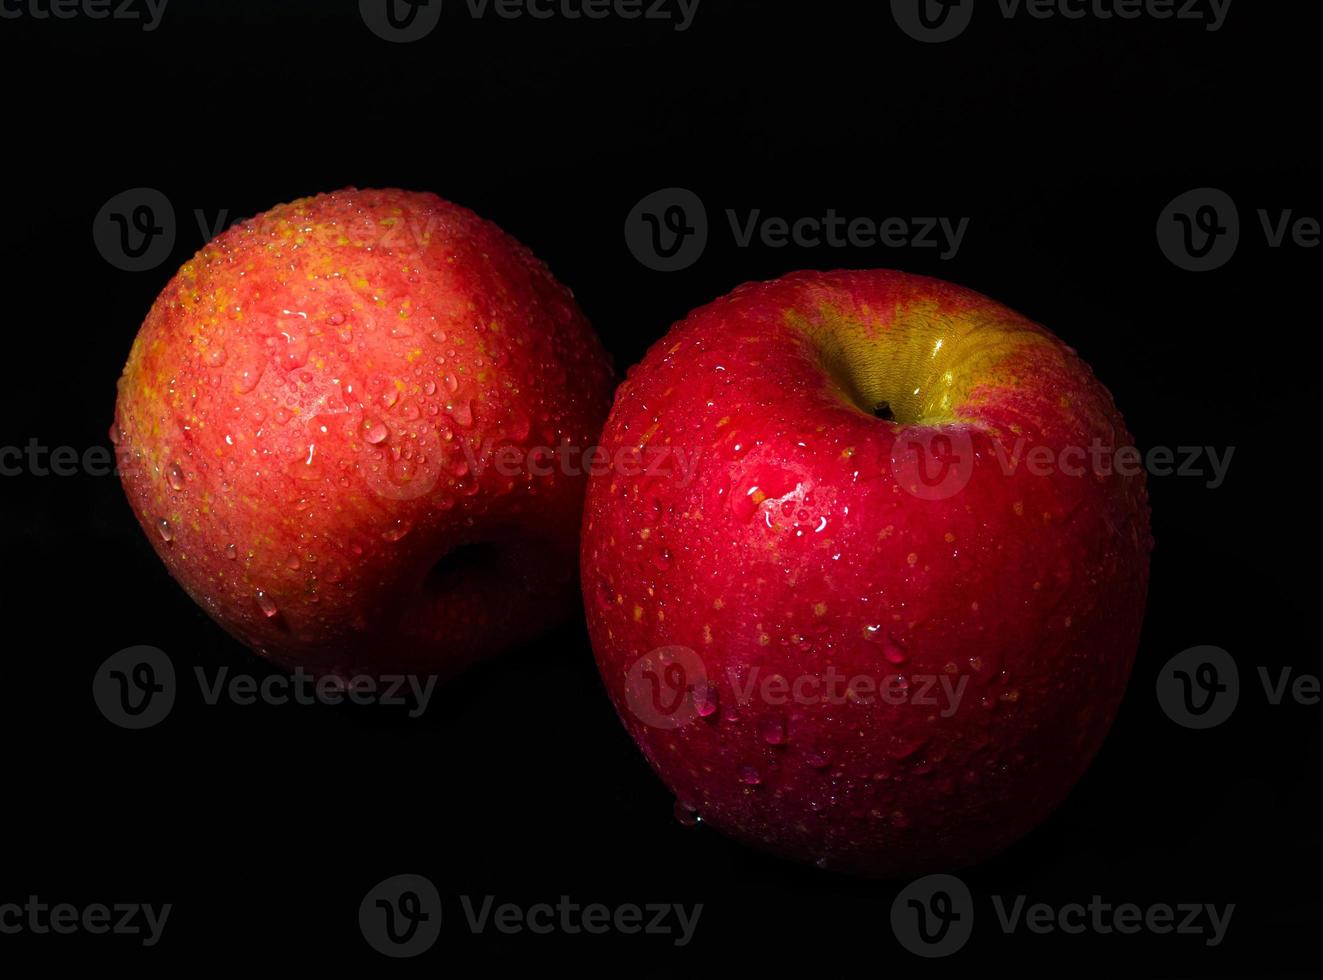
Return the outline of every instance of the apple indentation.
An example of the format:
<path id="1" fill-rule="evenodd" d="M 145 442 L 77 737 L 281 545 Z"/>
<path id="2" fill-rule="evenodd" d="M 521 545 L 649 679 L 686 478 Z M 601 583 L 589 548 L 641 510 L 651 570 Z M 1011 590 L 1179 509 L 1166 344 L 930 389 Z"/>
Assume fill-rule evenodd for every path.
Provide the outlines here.
<path id="1" fill-rule="evenodd" d="M 449 593 L 462 584 L 470 584 L 499 570 L 500 566 L 500 546 L 495 542 L 483 541 L 465 543 L 453 548 L 439 559 L 428 572 L 424 582 L 424 590 L 430 596 L 437 597 Z"/>

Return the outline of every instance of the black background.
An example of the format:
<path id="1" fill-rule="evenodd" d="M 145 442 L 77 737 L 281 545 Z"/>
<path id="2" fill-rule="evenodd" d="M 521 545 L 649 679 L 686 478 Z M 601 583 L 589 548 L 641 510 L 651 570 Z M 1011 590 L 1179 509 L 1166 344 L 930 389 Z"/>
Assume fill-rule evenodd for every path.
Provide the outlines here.
<path id="1" fill-rule="evenodd" d="M 1267 247 L 1255 208 L 1319 215 L 1317 28 L 1309 5 L 1235 0 L 1220 32 L 1184 21 L 1005 20 L 982 2 L 968 32 L 948 44 L 922 45 L 899 31 L 885 3 L 700 3 L 693 23 L 477 18 L 448 0 L 438 30 L 417 44 L 388 45 L 364 27 L 355 2 L 173 2 L 153 33 L 131 22 L 0 20 L 7 180 L 3 234 L 6 328 L 0 428 L 4 445 L 106 446 L 117 378 L 139 322 L 175 267 L 202 244 L 193 209 L 237 220 L 294 197 L 348 185 L 431 189 L 490 218 L 531 246 L 574 291 L 623 372 L 682 314 L 743 282 L 802 268 L 889 266 L 936 275 L 985 292 L 1049 326 L 1078 349 L 1112 391 L 1140 445 L 1236 447 L 1225 485 L 1178 477 L 1150 479 L 1156 546 L 1147 620 L 1128 696 L 1107 745 L 1064 807 L 1001 858 L 961 874 L 983 904 L 971 944 L 947 960 L 919 961 L 895 942 L 888 913 L 900 883 L 858 881 L 780 863 L 673 820 L 670 798 L 626 736 L 602 692 L 581 622 L 448 685 L 417 722 L 385 708 L 208 705 L 185 693 L 160 727 L 126 732 L 102 719 L 90 696 L 91 677 L 108 654 L 136 643 L 163 647 L 179 669 L 268 669 L 211 623 L 172 582 L 135 524 L 114 476 L 4 477 L 4 847 L 0 900 L 175 903 L 160 946 L 142 951 L 132 937 L 0 936 L 0 959 L 89 957 L 134 968 L 199 963 L 457 970 L 556 967 L 592 974 L 705 976 L 751 970 L 820 976 L 970 972 L 1266 975 L 1317 968 L 1323 896 L 1318 870 L 1319 708 L 1266 705 L 1255 667 L 1317 672 L 1318 249 Z M 1189 936 L 1003 935 L 991 919 L 988 894 L 1051 900 L 1236 903 L 1222 947 Z M 458 895 L 521 901 L 704 903 L 694 942 L 678 950 L 664 937 L 468 934 Z M 971 230 L 952 261 L 924 249 L 736 248 L 725 209 L 780 216 L 969 216 Z M 440 941 L 420 960 L 395 965 L 369 949 L 357 927 L 358 902 L 377 881 L 407 871 L 435 881 L 447 910 Z M 1235 655 L 1247 688 L 1235 716 L 1212 732 L 1185 731 L 1164 716 L 1153 694 L 1156 672 L 1177 651 L 1214 643 Z M 1244 236 L 1236 258 L 1217 272 L 1189 274 L 1166 260 L 1155 242 L 1156 217 L 1175 195 L 1203 185 L 1225 189 L 1239 204 Z M 670 185 L 693 189 L 707 204 L 712 240 L 695 266 L 671 275 L 645 269 L 625 247 L 623 219 L 642 195 Z M 91 221 L 111 195 L 143 185 L 166 193 L 181 221 L 174 255 L 152 272 L 120 272 L 94 248 Z"/>

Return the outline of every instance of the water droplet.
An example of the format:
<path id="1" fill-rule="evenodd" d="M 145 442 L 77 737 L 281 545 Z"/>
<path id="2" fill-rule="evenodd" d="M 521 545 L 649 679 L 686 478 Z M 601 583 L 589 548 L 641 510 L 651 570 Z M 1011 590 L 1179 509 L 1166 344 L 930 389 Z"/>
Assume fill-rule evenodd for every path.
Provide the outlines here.
<path id="1" fill-rule="evenodd" d="M 258 589 L 255 594 L 256 601 L 263 614 L 268 618 L 276 616 L 279 610 L 272 598 L 262 589 Z"/>
<path id="2" fill-rule="evenodd" d="M 701 717 L 709 717 L 715 714 L 719 705 L 719 698 L 717 688 L 705 682 L 701 681 L 696 683 L 693 688 L 693 700 L 697 714 Z"/>
<path id="3" fill-rule="evenodd" d="M 386 540 L 392 542 L 399 541 L 408 534 L 411 529 L 411 525 L 402 519 L 395 522 L 382 533 L 382 537 Z"/>
<path id="4" fill-rule="evenodd" d="M 823 769 L 830 765 L 832 758 L 832 751 L 827 748 L 811 747 L 805 753 L 805 758 L 807 762 L 812 768 L 819 769 Z"/>
<path id="5" fill-rule="evenodd" d="M 738 773 L 740 781 L 747 785 L 759 785 L 761 782 L 761 777 L 756 768 L 751 765 L 743 765 L 739 767 Z"/>
<path id="6" fill-rule="evenodd" d="M 470 427 L 473 423 L 473 418 L 470 399 L 466 399 L 452 404 L 446 407 L 448 412 L 458 425 L 465 428 Z"/>
<path id="7" fill-rule="evenodd" d="M 700 821 L 696 808 L 677 799 L 675 802 L 673 810 L 675 818 L 682 826 L 689 827 L 696 826 Z"/>
<path id="8" fill-rule="evenodd" d="M 457 391 L 459 386 L 458 378 L 452 373 L 447 373 L 444 378 L 444 381 L 449 391 L 453 393 Z"/>
<path id="9" fill-rule="evenodd" d="M 165 542 L 171 542 L 173 539 L 173 531 L 167 518 L 160 518 L 157 525 L 160 536 Z"/>
<path id="10" fill-rule="evenodd" d="M 369 443 L 375 445 L 382 443 L 388 436 L 389 432 L 386 426 L 382 422 L 373 420 L 365 419 L 363 424 L 364 428 L 363 438 Z"/>
<path id="11" fill-rule="evenodd" d="M 768 716 L 759 719 L 757 725 L 759 736 L 763 741 L 770 745 L 782 745 L 786 740 L 786 728 L 784 719 L 778 716 Z"/>
<path id="12" fill-rule="evenodd" d="M 286 335 L 287 344 L 285 349 L 280 355 L 280 365 L 284 370 L 291 371 L 303 367 L 307 362 L 309 355 L 309 346 L 305 337 L 300 336 Z"/>
<path id="13" fill-rule="evenodd" d="M 235 544 L 228 544 L 225 550 L 225 557 L 230 560 L 233 560 L 237 558 L 237 549 Z"/>
<path id="14" fill-rule="evenodd" d="M 296 554 L 291 554 L 286 561 L 286 567 L 292 570 L 298 570 L 301 566 L 301 562 L 299 558 Z"/>
<path id="15" fill-rule="evenodd" d="M 167 480 L 172 489 L 179 491 L 185 488 L 185 477 L 183 472 L 178 463 L 171 463 L 167 470 Z"/>
<path id="16" fill-rule="evenodd" d="M 259 355 L 250 358 L 248 362 L 240 368 L 235 384 L 235 390 L 241 394 L 246 394 L 256 388 L 265 370 L 266 360 Z"/>

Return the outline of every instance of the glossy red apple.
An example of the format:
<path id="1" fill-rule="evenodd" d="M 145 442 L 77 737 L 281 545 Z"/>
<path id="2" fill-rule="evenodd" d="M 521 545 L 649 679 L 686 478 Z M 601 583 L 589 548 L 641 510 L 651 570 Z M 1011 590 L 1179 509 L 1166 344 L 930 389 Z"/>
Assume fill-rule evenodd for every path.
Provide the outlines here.
<path id="1" fill-rule="evenodd" d="M 887 876 L 958 867 L 992 856 L 1031 829 L 1062 801 L 1098 749 L 1117 710 L 1133 660 L 1144 607 L 1151 540 L 1143 474 L 1114 463 L 1130 440 L 1112 399 L 1075 352 L 1043 328 L 983 296 L 943 282 L 892 272 L 797 273 L 773 282 L 746 285 L 692 313 L 649 351 L 618 391 L 601 443 L 612 469 L 591 479 L 580 560 L 592 643 L 605 684 L 626 727 L 681 806 L 732 837 L 779 855 L 849 872 Z"/>
<path id="2" fill-rule="evenodd" d="M 172 575 L 209 614 L 239 640 L 281 664 L 328 676 L 415 671 L 445 674 L 542 631 L 573 610 L 579 521 L 586 478 L 568 467 L 548 465 L 538 449 L 594 440 L 607 409 L 613 381 L 606 356 L 571 296 L 525 248 L 492 224 L 429 193 L 352 189 L 291 202 L 227 230 L 180 269 L 161 294 L 141 327 L 120 381 L 113 436 L 129 503 Z"/>

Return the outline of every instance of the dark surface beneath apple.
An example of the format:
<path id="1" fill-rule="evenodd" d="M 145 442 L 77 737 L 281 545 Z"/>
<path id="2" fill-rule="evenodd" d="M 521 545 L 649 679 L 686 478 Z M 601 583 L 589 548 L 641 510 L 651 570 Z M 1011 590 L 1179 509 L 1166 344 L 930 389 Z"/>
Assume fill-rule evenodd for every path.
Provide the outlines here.
<path id="1" fill-rule="evenodd" d="M 955 872 L 971 892 L 973 931 L 960 948 L 920 958 L 897 935 L 891 909 L 907 882 L 868 881 L 781 862 L 675 820 L 672 800 L 624 731 L 602 689 L 581 618 L 439 689 L 420 718 L 392 706 L 206 703 L 193 674 L 275 674 L 217 627 L 171 580 L 136 524 L 114 475 L 43 475 L 27 454 L 6 456 L 3 554 L 7 557 L 4 818 L 0 903 L 172 905 L 158 942 L 124 932 L 42 932 L 23 910 L 0 917 L 0 962 L 89 962 L 174 971 L 191 963 L 385 966 L 359 927 L 359 904 L 381 880 L 408 873 L 428 878 L 441 898 L 440 936 L 412 965 L 434 971 L 555 967 L 587 975 L 704 976 L 733 969 L 819 976 L 982 973 L 1285 976 L 1315 968 L 1323 905 L 1317 802 L 1322 742 L 1308 675 L 1317 675 L 1314 485 L 1317 319 L 1319 157 L 1304 135 L 1315 125 L 1317 23 L 1307 5 L 1232 4 L 1217 30 L 1210 3 L 1173 4 L 1206 19 L 1140 17 L 1041 17 L 981 3 L 965 33 L 938 44 L 909 37 L 885 3 L 773 6 L 703 0 L 683 31 L 679 4 L 661 4 L 674 19 L 574 18 L 575 3 L 516 18 L 447 2 L 435 32 L 413 43 L 388 43 L 367 27 L 355 2 L 170 4 L 153 30 L 126 18 L 39 18 L 43 4 L 17 4 L 0 24 L 9 182 L 3 247 L 10 345 L 3 395 L 4 446 L 106 447 L 117 377 L 142 318 L 170 275 L 218 226 L 298 196 L 348 185 L 428 189 L 486 215 L 531 247 L 572 290 L 622 373 L 681 315 L 740 284 L 801 268 L 890 267 L 937 276 L 983 292 L 1049 327 L 1078 350 L 1113 393 L 1140 448 L 1173 448 L 1172 473 L 1149 476 L 1155 543 L 1147 616 L 1127 696 L 1105 746 L 1063 807 L 998 859 Z M 111 725 L 91 697 L 93 675 L 112 653 L 141 644 L 166 650 L 185 683 L 167 719 L 141 732 Z M 110 197 L 142 186 L 163 192 L 178 218 L 173 251 L 146 271 L 117 269 L 96 249 L 91 223 Z M 635 259 L 621 228 L 645 194 L 677 186 L 706 203 L 708 246 L 686 269 L 661 272 Z M 1154 229 L 1170 201 L 1193 188 L 1221 189 L 1239 208 L 1239 248 L 1220 268 L 1193 272 L 1165 255 Z M 1202 731 L 1179 725 L 1154 692 L 1171 657 L 1204 644 L 1226 649 L 1239 665 L 1239 701 L 1228 719 Z M 780 243 L 763 219 L 826 219 L 829 210 L 850 219 L 906 219 L 909 243 Z M 658 930 L 590 932 L 566 905 L 667 908 Z M 1142 926 L 1127 930 L 1089 905 L 1136 906 Z M 522 911 L 477 927 L 486 897 Z M 673 909 L 703 907 L 689 935 Z M 1153 927 L 1170 905 L 1173 929 Z"/>

